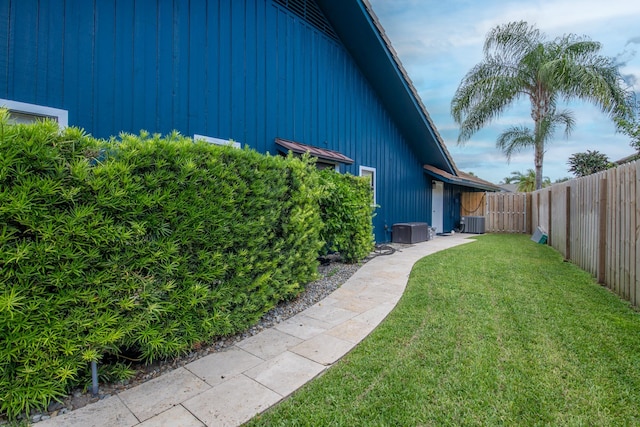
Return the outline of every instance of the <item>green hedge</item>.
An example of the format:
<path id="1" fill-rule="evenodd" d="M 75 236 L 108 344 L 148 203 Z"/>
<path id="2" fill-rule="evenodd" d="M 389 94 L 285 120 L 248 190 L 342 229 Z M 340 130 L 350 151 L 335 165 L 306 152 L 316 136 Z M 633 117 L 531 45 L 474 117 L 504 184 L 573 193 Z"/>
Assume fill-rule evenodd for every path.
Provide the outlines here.
<path id="1" fill-rule="evenodd" d="M 48 403 L 52 398 L 61 397 L 86 378 L 89 362 L 124 352 L 138 352 L 145 361 L 181 354 L 195 344 L 245 329 L 279 301 L 296 295 L 317 273 L 317 254 L 322 247 L 319 201 L 323 193 L 319 175 L 309 160 L 266 156 L 251 151 L 196 143 L 175 133 L 166 137 L 124 135 L 109 142 L 98 141 L 71 127 L 61 132 L 54 123 L 8 126 L 5 111 L 0 115 L 0 354 L 0 409 L 11 416 Z"/>
<path id="2" fill-rule="evenodd" d="M 356 262 L 367 256 L 373 248 L 374 242 L 372 219 L 374 214 L 373 195 L 369 182 L 366 178 L 358 177 L 347 174 L 339 174 L 333 171 L 326 169 L 320 172 L 323 194 L 320 201 L 321 214 L 324 225 L 322 231 L 322 238 L 326 243 L 325 252 L 339 252 L 342 258 L 347 262 Z"/>

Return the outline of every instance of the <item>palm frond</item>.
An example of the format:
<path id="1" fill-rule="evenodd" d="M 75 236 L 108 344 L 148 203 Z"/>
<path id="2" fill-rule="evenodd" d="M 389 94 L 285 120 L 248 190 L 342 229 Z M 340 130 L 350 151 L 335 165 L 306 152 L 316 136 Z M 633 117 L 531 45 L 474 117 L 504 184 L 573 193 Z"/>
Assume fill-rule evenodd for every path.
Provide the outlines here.
<path id="1" fill-rule="evenodd" d="M 451 113 L 454 119 L 460 126 L 459 143 L 466 141 L 476 132 L 490 122 L 501 115 L 505 109 L 521 96 L 526 95 L 529 87 L 519 74 L 515 67 L 506 67 L 502 64 L 493 61 L 479 63 L 466 75 L 455 94 L 451 104 Z"/>
<path id="2" fill-rule="evenodd" d="M 487 35 L 484 45 L 484 53 L 486 57 L 497 56 L 508 61 L 519 62 L 520 56 L 527 53 L 537 44 L 544 39 L 544 35 L 536 28 L 523 21 L 517 21 L 494 27 Z"/>
<path id="3" fill-rule="evenodd" d="M 496 147 L 502 150 L 509 162 L 513 154 L 522 150 L 522 149 L 535 146 L 535 138 L 534 133 L 528 128 L 524 126 L 512 126 L 502 133 L 499 136 L 496 143 Z"/>
<path id="4" fill-rule="evenodd" d="M 544 117 L 540 124 L 539 131 L 539 141 L 546 143 L 555 132 L 558 126 L 564 126 L 564 135 L 568 138 L 572 131 L 575 125 L 575 118 L 572 111 L 566 109 L 559 112 L 554 112 Z"/>

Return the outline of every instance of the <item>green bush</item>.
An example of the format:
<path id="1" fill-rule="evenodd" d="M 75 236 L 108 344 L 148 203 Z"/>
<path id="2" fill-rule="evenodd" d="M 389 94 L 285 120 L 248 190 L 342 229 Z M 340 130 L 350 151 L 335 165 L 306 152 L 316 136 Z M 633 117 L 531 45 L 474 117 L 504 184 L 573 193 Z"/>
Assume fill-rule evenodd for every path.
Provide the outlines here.
<path id="1" fill-rule="evenodd" d="M 326 169 L 320 172 L 322 186 L 324 191 L 320 203 L 321 214 L 324 225 L 322 232 L 322 239 L 326 242 L 325 251 L 333 251 L 338 252 L 346 262 L 356 262 L 367 256 L 373 248 L 374 241 L 372 221 L 373 215 L 373 195 L 368 179 L 347 174 L 342 175 L 330 170 Z"/>
<path id="2" fill-rule="evenodd" d="M 87 376 L 89 362 L 126 351 L 149 361 L 186 352 L 195 344 L 245 329 L 281 300 L 298 294 L 317 273 L 317 255 L 321 247 L 319 202 L 322 192 L 318 174 L 308 160 L 265 156 L 252 151 L 210 145 L 174 134 L 162 138 L 156 135 L 123 135 L 111 141 L 98 141 L 71 127 L 61 132 L 52 121 L 31 125 L 8 125 L 5 111 L 0 116 L 0 363 L 0 410 L 12 417 L 64 395 Z"/>

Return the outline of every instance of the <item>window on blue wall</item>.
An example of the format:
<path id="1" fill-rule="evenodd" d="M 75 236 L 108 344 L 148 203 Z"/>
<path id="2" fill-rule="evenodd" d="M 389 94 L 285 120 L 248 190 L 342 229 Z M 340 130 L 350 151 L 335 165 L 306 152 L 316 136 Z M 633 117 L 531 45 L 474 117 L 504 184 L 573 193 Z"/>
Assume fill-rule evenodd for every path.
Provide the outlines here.
<path id="1" fill-rule="evenodd" d="M 369 179 L 373 194 L 373 204 L 376 205 L 377 203 L 376 172 L 376 169 L 372 167 L 360 166 L 359 169 L 359 175 L 363 177 L 367 177 Z"/>
<path id="2" fill-rule="evenodd" d="M 317 160 L 315 164 L 315 165 L 318 170 L 330 169 L 334 170 L 338 173 L 340 171 L 339 166 L 339 164 L 335 163 L 325 162 L 321 160 Z"/>
<path id="3" fill-rule="evenodd" d="M 201 140 L 209 143 L 218 145 L 231 146 L 235 148 L 241 148 L 241 143 L 235 141 L 231 139 L 227 140 L 200 135 L 194 134 L 193 138 L 195 142 L 197 140 Z"/>
<path id="4" fill-rule="evenodd" d="M 61 128 L 67 127 L 68 123 L 68 111 L 51 107 L 27 103 L 4 99 L 0 99 L 0 107 L 5 108 L 9 111 L 9 118 L 11 123 L 22 123 L 24 124 L 37 122 L 37 120 L 50 119 L 56 121 Z"/>

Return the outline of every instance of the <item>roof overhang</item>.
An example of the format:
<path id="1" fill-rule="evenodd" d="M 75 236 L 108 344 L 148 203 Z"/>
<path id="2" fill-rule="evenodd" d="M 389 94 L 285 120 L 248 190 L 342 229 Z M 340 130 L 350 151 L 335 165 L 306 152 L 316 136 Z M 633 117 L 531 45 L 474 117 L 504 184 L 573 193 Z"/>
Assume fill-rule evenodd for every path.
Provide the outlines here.
<path id="1" fill-rule="evenodd" d="M 350 164 L 354 163 L 354 160 L 336 151 L 312 146 L 292 141 L 279 138 L 275 138 L 275 142 L 279 150 L 286 153 L 290 151 L 296 154 L 301 154 L 308 153 L 312 156 L 317 158 L 323 161 L 327 161 L 331 163 L 337 163 Z"/>
<path id="2" fill-rule="evenodd" d="M 339 1 L 333 0 L 316 0 L 345 47 L 380 98 L 392 118 L 418 158 L 421 164 L 432 164 L 438 168 L 455 174 L 457 169 L 444 143 L 399 59 L 368 1 L 364 0 Z"/>
<path id="3" fill-rule="evenodd" d="M 430 165 L 425 165 L 424 169 L 427 174 L 438 180 L 451 184 L 473 188 L 486 191 L 497 192 L 501 191 L 502 189 L 494 184 L 471 175 L 460 172 L 460 176 L 454 175 Z"/>

